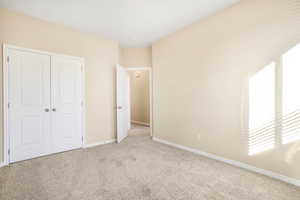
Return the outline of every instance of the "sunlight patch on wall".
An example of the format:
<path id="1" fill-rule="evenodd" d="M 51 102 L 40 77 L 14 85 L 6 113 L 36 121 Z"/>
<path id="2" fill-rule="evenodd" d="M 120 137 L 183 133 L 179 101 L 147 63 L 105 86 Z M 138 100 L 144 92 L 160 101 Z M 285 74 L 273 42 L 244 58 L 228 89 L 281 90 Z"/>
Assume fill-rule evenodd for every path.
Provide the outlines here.
<path id="1" fill-rule="evenodd" d="M 249 144 L 248 154 L 251 155 L 274 148 L 275 146 L 275 89 L 275 63 L 271 63 L 253 76 L 249 81 L 249 129 L 248 146 Z"/>
<path id="2" fill-rule="evenodd" d="M 253 76 L 249 81 L 249 119 L 248 142 L 248 154 L 252 155 L 275 148 L 277 146 L 283 145 L 300 140 L 300 44 L 299 44 L 280 57 L 277 62 L 272 63 L 264 68 Z"/>
<path id="3" fill-rule="evenodd" d="M 283 114 L 282 125 L 282 143 L 285 144 L 296 141 L 296 140 L 300 140 L 300 44 L 295 47 L 282 56 L 283 85 L 283 95 L 282 99 L 283 101 L 282 110 Z"/>

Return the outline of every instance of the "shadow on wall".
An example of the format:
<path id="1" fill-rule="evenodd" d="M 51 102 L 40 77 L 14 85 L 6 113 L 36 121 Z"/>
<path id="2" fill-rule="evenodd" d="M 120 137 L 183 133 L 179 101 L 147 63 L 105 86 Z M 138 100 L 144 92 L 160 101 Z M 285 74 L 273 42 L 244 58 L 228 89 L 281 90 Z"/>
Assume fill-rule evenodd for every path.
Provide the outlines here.
<path id="1" fill-rule="evenodd" d="M 279 147 L 279 146 L 295 142 L 300 140 L 300 44 L 299 44 L 280 57 L 275 63 L 275 61 L 265 67 L 249 79 L 249 100 L 248 143 L 248 154 L 252 155 Z M 300 151 L 300 145 L 295 144 L 293 152 L 290 154 L 294 154 Z"/>

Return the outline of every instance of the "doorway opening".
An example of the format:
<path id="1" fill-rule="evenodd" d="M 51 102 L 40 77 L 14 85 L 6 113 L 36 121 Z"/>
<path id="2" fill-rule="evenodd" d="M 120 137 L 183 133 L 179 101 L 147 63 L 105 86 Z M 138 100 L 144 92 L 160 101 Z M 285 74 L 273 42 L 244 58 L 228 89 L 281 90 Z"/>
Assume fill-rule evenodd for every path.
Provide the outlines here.
<path id="1" fill-rule="evenodd" d="M 118 143 L 128 136 L 147 136 L 152 137 L 152 72 L 150 67 L 131 67 L 125 68 L 119 65 L 117 67 L 117 139 Z"/>
<path id="2" fill-rule="evenodd" d="M 141 69 L 135 70 L 128 70 L 129 75 L 130 99 L 130 122 L 131 124 L 129 132 L 129 136 L 142 135 L 146 135 L 150 136 L 150 80 L 150 70 L 139 70 Z"/>

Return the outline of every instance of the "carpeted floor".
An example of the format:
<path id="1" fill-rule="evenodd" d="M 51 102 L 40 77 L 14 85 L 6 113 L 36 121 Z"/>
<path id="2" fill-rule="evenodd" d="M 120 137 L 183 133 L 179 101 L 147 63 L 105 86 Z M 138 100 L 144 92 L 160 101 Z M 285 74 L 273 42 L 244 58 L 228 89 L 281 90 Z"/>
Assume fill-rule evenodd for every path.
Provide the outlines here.
<path id="1" fill-rule="evenodd" d="M 130 135 L 128 136 L 142 136 L 142 135 L 146 136 L 150 136 L 150 127 L 146 126 L 143 126 L 132 123 L 131 125 L 131 129 L 130 129 L 128 134 Z"/>
<path id="2" fill-rule="evenodd" d="M 0 200 L 7 200 L 273 200 L 300 200 L 300 188 L 278 181 L 203 157 L 154 142 L 147 136 L 130 136 L 120 144 L 110 144 L 88 149 L 82 149 L 21 162 L 0 169 Z"/>

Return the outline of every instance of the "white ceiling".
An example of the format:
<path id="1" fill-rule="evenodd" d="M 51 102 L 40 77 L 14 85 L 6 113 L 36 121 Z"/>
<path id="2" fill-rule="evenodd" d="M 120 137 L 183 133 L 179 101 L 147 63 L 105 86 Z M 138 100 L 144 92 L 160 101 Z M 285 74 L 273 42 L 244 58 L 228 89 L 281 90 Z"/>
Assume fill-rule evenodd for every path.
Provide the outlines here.
<path id="1" fill-rule="evenodd" d="M 115 40 L 120 42 L 121 46 L 130 47 L 141 47 L 150 45 L 153 42 L 181 28 L 229 6 L 240 0 L 0 0 L 0 6 L 21 12 L 31 16 L 37 17 L 41 19 L 69 26 L 85 32 L 90 32 L 99 34 L 107 38 Z"/>

